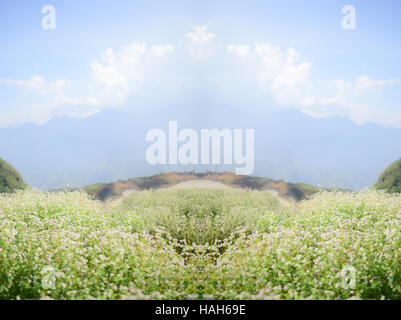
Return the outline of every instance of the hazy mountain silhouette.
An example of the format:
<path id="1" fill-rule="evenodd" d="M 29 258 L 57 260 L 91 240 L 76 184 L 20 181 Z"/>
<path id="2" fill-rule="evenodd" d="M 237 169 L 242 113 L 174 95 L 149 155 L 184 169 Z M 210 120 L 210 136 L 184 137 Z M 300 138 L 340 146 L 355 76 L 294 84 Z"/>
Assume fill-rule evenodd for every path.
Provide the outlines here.
<path id="1" fill-rule="evenodd" d="M 401 143 L 401 129 L 387 128 L 374 124 L 358 125 L 346 118 L 335 118 L 316 119 L 293 109 L 269 113 L 252 110 L 233 110 L 227 115 L 227 108 L 214 104 L 200 104 L 197 113 L 179 106 L 157 110 L 143 110 L 137 114 L 110 109 L 83 119 L 64 117 L 54 118 L 43 125 L 30 123 L 14 128 L 0 128 L 0 156 L 15 166 L 28 184 L 38 187 L 53 188 L 68 186 L 81 186 L 99 182 L 104 182 L 176 170 L 231 170 L 229 166 L 209 167 L 151 166 L 146 162 L 145 153 L 149 143 L 145 141 L 147 130 L 154 128 L 163 128 L 167 132 L 168 120 L 178 120 L 179 129 L 190 128 L 197 130 L 201 128 L 231 128 L 255 128 L 255 175 L 295 182 L 303 182 L 328 187 L 335 185 L 339 187 L 350 188 L 370 186 L 376 181 L 379 175 L 389 164 L 400 157 Z"/>

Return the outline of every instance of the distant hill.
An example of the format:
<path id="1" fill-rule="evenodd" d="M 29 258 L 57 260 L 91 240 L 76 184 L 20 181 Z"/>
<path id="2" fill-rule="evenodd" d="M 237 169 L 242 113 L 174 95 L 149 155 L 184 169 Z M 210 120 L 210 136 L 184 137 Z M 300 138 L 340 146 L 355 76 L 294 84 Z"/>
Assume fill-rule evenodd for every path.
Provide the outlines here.
<path id="1" fill-rule="evenodd" d="M 154 189 L 171 186 L 183 181 L 197 179 L 218 181 L 231 186 L 245 188 L 260 190 L 276 190 L 281 197 L 298 201 L 302 200 L 319 191 L 321 188 L 306 184 L 296 183 L 288 183 L 281 180 L 275 180 L 267 178 L 248 176 L 239 176 L 229 172 L 217 173 L 208 172 L 204 173 L 198 173 L 192 172 L 188 173 L 172 172 L 162 174 L 125 180 L 120 180 L 113 183 L 95 184 L 80 188 L 99 200 L 104 201 L 122 196 L 124 191 L 131 190 L 139 190 Z"/>
<path id="2" fill-rule="evenodd" d="M 16 191 L 14 190 L 23 189 L 27 186 L 26 185 L 21 176 L 19 172 L 7 162 L 0 158 L 0 193 L 10 193 Z"/>
<path id="3" fill-rule="evenodd" d="M 399 159 L 399 160 L 391 164 L 380 176 L 378 180 L 374 186 L 378 189 L 384 190 L 391 193 L 401 193 L 401 159 Z"/>

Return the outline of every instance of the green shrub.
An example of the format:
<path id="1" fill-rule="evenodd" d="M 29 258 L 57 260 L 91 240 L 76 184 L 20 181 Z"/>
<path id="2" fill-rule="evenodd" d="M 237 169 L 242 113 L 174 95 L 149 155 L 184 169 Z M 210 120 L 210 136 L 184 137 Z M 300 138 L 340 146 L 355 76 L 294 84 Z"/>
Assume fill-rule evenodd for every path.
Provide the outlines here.
<path id="1" fill-rule="evenodd" d="M 376 189 L 381 189 L 391 193 L 401 193 L 401 159 L 399 159 L 399 160 L 390 165 L 380 176 L 378 180 L 375 185 Z"/>
<path id="2" fill-rule="evenodd" d="M 0 158 L 0 193 L 4 193 L 5 192 L 10 193 L 20 189 L 25 189 L 26 185 L 23 180 L 20 174 L 8 163 Z"/>

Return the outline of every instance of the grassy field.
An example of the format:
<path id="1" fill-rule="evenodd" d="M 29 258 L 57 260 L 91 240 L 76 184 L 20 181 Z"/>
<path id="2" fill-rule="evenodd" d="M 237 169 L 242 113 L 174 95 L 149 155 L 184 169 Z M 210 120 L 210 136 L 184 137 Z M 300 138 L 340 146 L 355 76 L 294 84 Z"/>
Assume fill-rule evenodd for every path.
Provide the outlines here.
<path id="1" fill-rule="evenodd" d="M 370 190 L 354 193 L 322 192 L 303 202 L 283 204 L 266 191 L 253 191 L 241 189 L 197 189 L 164 189 L 132 192 L 122 201 L 106 204 L 89 198 L 87 194 L 78 191 L 72 192 L 44 193 L 32 190 L 21 191 L 15 194 L 0 195 L 0 298 L 7 299 L 269 299 L 401 299 L 401 195 L 392 195 Z"/>

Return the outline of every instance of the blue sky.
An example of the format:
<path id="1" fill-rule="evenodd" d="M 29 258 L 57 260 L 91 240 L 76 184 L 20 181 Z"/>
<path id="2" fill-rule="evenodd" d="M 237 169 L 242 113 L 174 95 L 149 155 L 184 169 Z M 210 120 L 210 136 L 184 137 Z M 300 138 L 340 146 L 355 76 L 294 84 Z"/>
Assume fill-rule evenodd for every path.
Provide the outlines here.
<path id="1" fill-rule="evenodd" d="M 401 40 L 401 3 L 397 1 L 151 1 L 107 1 L 103 0 L 69 1 L 17 1 L 3 0 L 0 4 L 2 51 L 0 62 L 0 127 L 16 126 L 33 121 L 41 124 L 56 116 L 84 117 L 107 108 L 117 108 L 139 113 L 144 108 L 166 108 L 177 103 L 191 109 L 197 99 L 220 103 L 229 115 L 236 108 L 247 108 L 267 112 L 287 108 L 295 108 L 315 117 L 345 116 L 358 123 L 375 122 L 386 126 L 401 127 Z M 43 16 L 41 12 L 43 5 L 53 5 L 56 10 L 56 30 L 43 30 L 41 21 Z M 354 5 L 356 12 L 356 30 L 344 30 L 340 24 L 344 16 L 341 11 L 343 5 Z"/>

